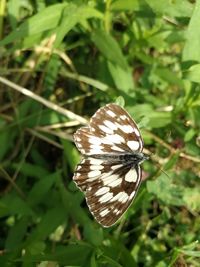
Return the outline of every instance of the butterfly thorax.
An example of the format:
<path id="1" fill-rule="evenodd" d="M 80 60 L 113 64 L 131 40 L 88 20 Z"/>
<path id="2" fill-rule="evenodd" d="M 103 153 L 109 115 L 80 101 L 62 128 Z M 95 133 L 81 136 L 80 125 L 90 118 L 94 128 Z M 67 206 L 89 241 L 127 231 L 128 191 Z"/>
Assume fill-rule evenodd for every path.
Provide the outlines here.
<path id="1" fill-rule="evenodd" d="M 102 159 L 107 160 L 111 162 L 116 162 L 114 161 L 121 162 L 123 164 L 127 164 L 132 163 L 133 165 L 140 164 L 149 157 L 141 152 L 131 152 L 133 153 L 128 153 L 110 154 L 100 154 L 90 155 L 90 157 L 98 159 Z"/>

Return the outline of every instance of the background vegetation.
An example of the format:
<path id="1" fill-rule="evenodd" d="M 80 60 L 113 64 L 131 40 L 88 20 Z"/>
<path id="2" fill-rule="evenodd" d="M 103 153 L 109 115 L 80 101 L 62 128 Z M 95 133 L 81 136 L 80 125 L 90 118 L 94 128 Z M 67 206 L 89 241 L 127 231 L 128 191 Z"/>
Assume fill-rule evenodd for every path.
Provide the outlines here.
<path id="1" fill-rule="evenodd" d="M 193 1 L 185 0 L 107 0 L 103 1 L 87 0 L 62 1 L 28 0 L 1 0 L 0 5 L 0 175 L 1 180 L 0 187 L 0 266 L 104 266 L 124 267 L 135 266 L 199 266 L 200 248 L 198 241 L 200 237 L 200 182 L 199 178 L 200 110 L 200 0 Z M 103 229 L 90 215 L 82 194 L 72 182 L 73 170 L 81 157 L 72 140 L 73 134 L 78 127 L 84 125 L 97 108 L 116 100 L 124 103 L 125 107 L 139 124 L 145 141 L 145 151 L 152 155 L 150 160 L 143 165 L 145 179 L 132 206 L 119 223 L 109 229 Z"/>

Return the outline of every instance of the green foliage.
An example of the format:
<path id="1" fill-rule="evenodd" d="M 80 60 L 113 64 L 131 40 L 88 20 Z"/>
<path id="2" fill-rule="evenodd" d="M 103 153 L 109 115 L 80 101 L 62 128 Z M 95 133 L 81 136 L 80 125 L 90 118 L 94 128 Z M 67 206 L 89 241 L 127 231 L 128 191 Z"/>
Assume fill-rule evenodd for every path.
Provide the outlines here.
<path id="1" fill-rule="evenodd" d="M 31 1 L 10 0 L 0 2 L 0 175 L 1 179 L 0 220 L 0 266 L 114 266 L 118 267 L 149 266 L 163 267 L 168 266 L 199 266 L 200 248 L 199 242 L 200 236 L 200 167 L 199 149 L 200 145 L 200 36 L 199 31 L 200 1 L 178 0 L 108 0 L 104 1 L 86 0 L 47 1 L 41 0 Z M 85 203 L 83 195 L 76 187 L 72 180 L 74 170 L 81 157 L 73 142 L 73 133 L 86 122 L 98 108 L 110 102 L 115 102 L 124 107 L 139 124 L 144 138 L 145 150 L 150 155 L 150 160 L 142 163 L 144 180 L 133 204 L 120 221 L 113 227 L 104 229 L 92 218 Z"/>

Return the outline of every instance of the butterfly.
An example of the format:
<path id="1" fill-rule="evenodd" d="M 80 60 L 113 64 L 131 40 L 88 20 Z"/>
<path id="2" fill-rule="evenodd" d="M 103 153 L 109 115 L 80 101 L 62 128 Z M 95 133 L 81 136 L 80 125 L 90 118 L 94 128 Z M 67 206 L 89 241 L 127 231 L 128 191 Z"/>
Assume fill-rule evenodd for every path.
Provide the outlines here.
<path id="1" fill-rule="evenodd" d="M 143 148 L 143 140 L 136 124 L 127 112 L 119 105 L 111 103 L 97 110 L 90 120 L 88 127 L 82 127 L 75 132 L 74 139 L 76 145 L 78 149 L 84 157 L 77 166 L 74 174 L 73 179 L 78 187 L 85 195 L 87 204 L 91 213 L 100 224 L 105 227 L 109 227 L 116 223 L 128 208 L 132 202 L 135 196 L 141 182 L 141 171 L 140 164 L 149 157 L 142 152 Z"/>

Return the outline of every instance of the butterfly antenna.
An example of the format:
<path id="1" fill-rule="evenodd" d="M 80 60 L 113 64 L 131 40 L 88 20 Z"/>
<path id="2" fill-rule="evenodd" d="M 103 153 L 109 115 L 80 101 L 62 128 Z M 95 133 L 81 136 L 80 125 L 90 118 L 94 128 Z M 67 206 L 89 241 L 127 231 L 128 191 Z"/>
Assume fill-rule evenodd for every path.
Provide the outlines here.
<path id="1" fill-rule="evenodd" d="M 157 171 L 160 171 L 165 174 L 169 179 L 170 177 L 164 169 L 160 167 L 162 164 L 161 162 L 160 164 L 160 161 L 156 154 L 155 154 L 151 152 L 149 154 L 149 158 L 151 158 L 157 163 L 155 163 L 159 170 Z M 164 161 L 163 163 L 165 163 Z"/>

